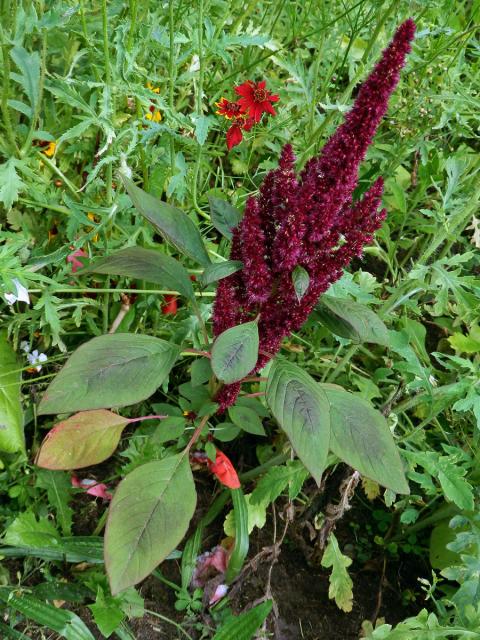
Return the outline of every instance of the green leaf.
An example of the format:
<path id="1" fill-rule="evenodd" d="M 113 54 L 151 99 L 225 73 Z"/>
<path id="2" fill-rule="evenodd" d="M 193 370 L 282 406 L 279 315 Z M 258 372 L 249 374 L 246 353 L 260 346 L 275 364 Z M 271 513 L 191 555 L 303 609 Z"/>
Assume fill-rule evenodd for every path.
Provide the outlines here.
<path id="1" fill-rule="evenodd" d="M 220 381 L 229 384 L 241 380 L 250 373 L 255 366 L 258 358 L 259 339 L 258 326 L 256 320 L 227 329 L 216 338 L 212 348 L 211 357 L 211 365 L 214 373 Z"/>
<path id="2" fill-rule="evenodd" d="M 23 431 L 23 413 L 21 403 L 21 395 L 20 391 L 21 379 L 21 368 L 17 361 L 15 352 L 7 340 L 6 334 L 3 331 L 0 335 L 0 450 L 9 453 L 13 453 L 19 451 L 25 451 L 25 447 Z"/>
<path id="3" fill-rule="evenodd" d="M 6 529 L 2 542 L 4 544 L 15 546 L 26 546 L 36 548 L 57 544 L 59 536 L 57 531 L 51 522 L 45 518 L 41 518 L 38 522 L 33 512 L 28 511 L 18 515 Z"/>
<path id="4" fill-rule="evenodd" d="M 258 481 L 251 495 L 251 504 L 265 503 L 268 504 L 275 501 L 290 485 L 292 488 L 301 487 L 308 476 L 308 472 L 302 463 L 298 460 L 288 461 L 287 466 L 279 466 L 271 467 Z M 293 499 L 292 493 L 289 489 L 289 497 Z"/>
<path id="5" fill-rule="evenodd" d="M 229 408 L 229 415 L 232 422 L 246 432 L 256 435 L 265 436 L 266 434 L 262 423 L 257 413 L 248 407 L 235 405 Z"/>
<path id="6" fill-rule="evenodd" d="M 52 428 L 46 436 L 37 455 L 36 464 L 40 467 L 53 470 L 68 470 L 82 468 L 98 464 L 111 456 L 117 447 L 123 430 L 128 423 L 128 419 L 106 410 L 96 410 L 77 413 L 66 420 L 59 423 Z"/>
<path id="7" fill-rule="evenodd" d="M 207 138 L 209 130 L 214 121 L 214 119 L 208 116 L 198 116 L 195 120 L 195 135 L 198 142 L 200 146 L 203 146 Z"/>
<path id="8" fill-rule="evenodd" d="M 0 555 L 7 557 L 33 557 L 43 559 L 49 561 L 58 561 L 74 563 L 85 562 L 93 564 L 103 564 L 103 538 L 91 536 L 79 536 L 59 538 L 47 535 L 47 532 L 43 535 L 42 546 L 34 546 L 31 544 L 32 539 L 40 544 L 40 538 L 35 539 L 34 532 L 27 530 L 27 524 L 23 524 L 18 546 L 6 546 L 0 545 Z M 26 541 L 21 543 L 20 540 Z"/>
<path id="9" fill-rule="evenodd" d="M 212 372 L 209 358 L 201 357 L 196 359 L 192 362 L 191 369 L 191 381 L 192 387 L 200 386 L 205 383 L 211 378 Z"/>
<path id="10" fill-rule="evenodd" d="M 55 632 L 67 640 L 96 640 L 82 620 L 75 614 L 69 611 L 43 602 L 31 596 L 24 593 L 17 595 L 19 590 L 6 587 L 0 587 L 0 599 L 10 608 L 19 612 L 27 618 L 32 620 L 43 628 L 49 629 Z"/>
<path id="11" fill-rule="evenodd" d="M 179 348 L 175 345 L 154 337 L 137 334 L 113 334 L 96 337 L 81 346 L 75 351 L 47 389 L 39 407 L 39 414 L 60 413 L 131 405 L 146 399 L 154 393 L 167 377 L 179 353 Z"/>
<path id="12" fill-rule="evenodd" d="M 338 607 L 347 613 L 352 611 L 353 603 L 353 594 L 352 590 L 353 584 L 347 569 L 352 563 L 351 559 L 340 551 L 335 535 L 331 532 L 321 563 L 323 567 L 327 568 L 331 567 L 332 569 L 329 579 L 329 598 L 334 599 Z"/>
<path id="13" fill-rule="evenodd" d="M 19 176 L 16 170 L 19 161 L 14 158 L 10 158 L 6 163 L 0 165 L 0 201 L 4 204 L 6 209 L 10 210 L 13 204 L 18 200 L 19 194 L 26 186 Z"/>
<path id="14" fill-rule="evenodd" d="M 401 459 L 395 442 L 384 416 L 370 405 L 366 400 L 335 385 L 322 384 L 321 387 L 330 405 L 331 429 L 330 448 L 339 458 L 362 474 L 397 493 L 408 494 L 409 488 L 405 476 Z"/>
<path id="15" fill-rule="evenodd" d="M 326 465 L 330 439 L 330 409 L 327 397 L 322 389 L 304 370 L 290 362 L 275 359 L 270 369 L 266 390 L 266 400 L 274 416 L 287 435 L 297 455 L 310 472 L 319 486 L 321 477 Z"/>
<path id="16" fill-rule="evenodd" d="M 145 578 L 155 567 L 163 561 L 182 539 L 186 532 L 196 504 L 196 495 L 194 483 L 187 456 L 176 455 L 142 465 L 125 477 L 116 490 L 110 507 L 105 536 L 105 563 L 113 595 Z"/>
<path id="17" fill-rule="evenodd" d="M 297 265 L 294 269 L 292 273 L 292 279 L 295 291 L 298 301 L 302 299 L 309 287 L 310 279 L 308 272 L 301 266 Z"/>
<path id="18" fill-rule="evenodd" d="M 54 508 L 56 515 L 56 520 L 61 529 L 63 534 L 67 536 L 71 534 L 73 511 L 69 505 L 72 495 L 71 490 L 72 488 L 70 475 L 66 473 L 44 469 L 40 469 L 37 473 L 37 479 L 36 486 L 47 490 L 49 504 Z"/>
<path id="19" fill-rule="evenodd" d="M 361 304 L 348 300 L 323 294 L 315 309 L 320 317 L 320 321 L 333 333 L 338 336 L 349 339 L 356 344 L 366 342 L 388 346 L 389 342 L 388 331 L 384 323 L 373 311 Z"/>
<path id="20" fill-rule="evenodd" d="M 207 267 L 201 276 L 201 283 L 203 286 L 207 286 L 212 283 L 229 276 L 243 268 L 243 262 L 236 260 L 230 260 L 226 261 L 213 263 Z"/>
<path id="21" fill-rule="evenodd" d="M 438 459 L 437 476 L 443 491 L 447 500 L 453 502 L 460 508 L 467 511 L 473 511 L 474 505 L 473 487 L 466 481 L 464 477 L 466 470 L 460 466 L 449 460 L 445 455 Z"/>
<path id="22" fill-rule="evenodd" d="M 10 50 L 10 56 L 22 74 L 11 73 L 12 78 L 22 86 L 29 100 L 33 112 L 34 112 L 38 101 L 40 78 L 40 57 L 37 51 L 29 53 L 22 46 L 16 46 Z"/>
<path id="23" fill-rule="evenodd" d="M 242 217 L 242 213 L 225 200 L 212 196 L 208 198 L 210 206 L 210 212 L 212 223 L 217 230 L 228 239 L 232 239 L 232 230 L 237 227 Z"/>
<path id="24" fill-rule="evenodd" d="M 78 273 L 78 275 L 91 272 L 124 276 L 148 281 L 178 292 L 191 300 L 195 300 L 193 287 L 187 271 L 177 260 L 158 251 L 136 247 L 131 247 L 119 251 L 91 264 L 85 269 Z"/>
<path id="25" fill-rule="evenodd" d="M 152 223 L 165 239 L 173 245 L 181 252 L 187 255 L 205 267 L 210 264 L 210 260 L 197 226 L 184 212 L 158 199 L 139 188 L 128 178 L 121 176 L 127 191 L 135 207 L 148 221 Z"/>
<path id="26" fill-rule="evenodd" d="M 95 622 L 103 636 L 107 638 L 114 632 L 125 618 L 125 614 L 119 604 L 118 599 L 108 595 L 106 597 L 101 588 L 99 586 L 97 593 L 96 600 L 94 604 L 87 606 L 92 612 Z"/>
<path id="27" fill-rule="evenodd" d="M 238 616 L 234 616 L 226 621 L 216 633 L 212 640 L 251 640 L 256 630 L 260 628 L 272 609 L 272 600 L 267 600 L 246 612 Z"/>
<path id="28" fill-rule="evenodd" d="M 225 578 L 228 584 L 239 574 L 242 568 L 249 549 L 250 517 L 249 508 L 246 499 L 241 488 L 231 489 L 234 519 L 234 536 L 235 540 L 234 547 L 229 560 Z M 256 525 L 252 522 L 252 528 Z"/>

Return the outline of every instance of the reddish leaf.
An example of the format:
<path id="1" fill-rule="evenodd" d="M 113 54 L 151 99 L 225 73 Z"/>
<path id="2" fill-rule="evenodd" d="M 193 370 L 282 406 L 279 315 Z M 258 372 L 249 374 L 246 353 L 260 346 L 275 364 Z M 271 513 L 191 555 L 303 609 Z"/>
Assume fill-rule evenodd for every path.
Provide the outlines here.
<path id="1" fill-rule="evenodd" d="M 48 433 L 42 444 L 36 459 L 36 464 L 41 467 L 53 470 L 66 470 L 83 468 L 100 463 L 112 455 L 118 445 L 123 430 L 130 420 L 107 410 L 92 410 L 78 413 L 59 423 Z"/>

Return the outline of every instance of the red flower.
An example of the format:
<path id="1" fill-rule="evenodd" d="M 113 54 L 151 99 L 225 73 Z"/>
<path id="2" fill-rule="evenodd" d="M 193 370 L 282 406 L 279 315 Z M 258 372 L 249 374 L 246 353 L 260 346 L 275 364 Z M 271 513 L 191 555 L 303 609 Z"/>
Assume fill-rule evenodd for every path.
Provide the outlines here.
<path id="1" fill-rule="evenodd" d="M 248 114 L 255 122 L 259 122 L 262 116 L 265 112 L 275 116 L 276 113 L 271 103 L 279 101 L 279 96 L 271 94 L 266 88 L 266 81 L 254 82 L 249 80 L 239 86 L 234 87 L 235 92 L 242 97 L 236 103 L 241 106 L 241 111 Z"/>
<path id="2" fill-rule="evenodd" d="M 241 485 L 237 473 L 228 457 L 221 451 L 217 450 L 215 462 L 208 460 L 208 468 L 217 478 L 221 483 L 229 488 L 234 489 L 240 488 Z"/>
<path id="3" fill-rule="evenodd" d="M 171 314 L 175 315 L 177 311 L 177 296 L 170 294 L 165 294 L 165 302 L 161 308 L 162 314 L 167 315 Z"/>
<path id="4" fill-rule="evenodd" d="M 68 255 L 66 259 L 67 263 L 71 263 L 72 267 L 72 272 L 75 273 L 84 266 L 83 262 L 78 259 L 79 258 L 87 257 L 87 255 L 82 249 L 78 249 Z"/>
<path id="5" fill-rule="evenodd" d="M 232 119 L 236 117 L 241 114 L 242 110 L 239 104 L 235 102 L 232 102 L 223 97 L 222 97 L 220 101 L 214 104 L 218 107 L 217 115 L 221 115 L 227 119 Z"/>
<path id="6" fill-rule="evenodd" d="M 242 131 L 250 131 L 256 122 L 250 117 L 246 117 L 245 115 L 235 116 L 235 122 L 227 131 L 226 136 L 227 146 L 229 150 L 240 143 L 242 141 L 243 137 Z"/>

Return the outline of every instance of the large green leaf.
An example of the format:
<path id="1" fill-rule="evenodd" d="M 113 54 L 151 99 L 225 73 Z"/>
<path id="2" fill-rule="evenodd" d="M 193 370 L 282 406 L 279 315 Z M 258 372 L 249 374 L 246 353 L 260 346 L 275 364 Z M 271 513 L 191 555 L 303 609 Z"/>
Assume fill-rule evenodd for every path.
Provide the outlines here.
<path id="1" fill-rule="evenodd" d="M 25 450 L 23 430 L 23 415 L 21 403 L 20 384 L 21 386 L 21 375 L 20 366 L 17 361 L 15 352 L 7 340 L 6 335 L 3 331 L 0 335 L 0 450 L 5 452 L 12 453 Z"/>
<path id="2" fill-rule="evenodd" d="M 187 255 L 202 265 L 207 266 L 211 263 L 197 226 L 184 212 L 149 194 L 138 187 L 129 179 L 123 175 L 122 179 L 134 206 L 148 221 L 152 223 L 163 236 L 181 252 Z"/>
<path id="3" fill-rule="evenodd" d="M 154 337 L 137 334 L 113 334 L 96 337 L 79 347 L 72 355 L 48 388 L 39 406 L 39 414 L 63 413 L 93 409 L 127 406 L 144 400 L 153 394 L 166 378 L 179 354 L 179 348 L 175 345 Z"/>
<path id="4" fill-rule="evenodd" d="M 274 416 L 287 435 L 297 455 L 319 485 L 326 464 L 330 439 L 330 407 L 326 394 L 318 384 L 301 368 L 289 362 L 281 360 L 275 360 L 271 366 L 268 378 L 266 392 L 266 400 L 271 409 Z"/>
<path id="5" fill-rule="evenodd" d="M 259 338 L 257 321 L 252 321 L 231 328 L 220 334 L 216 339 L 213 345 L 211 355 L 211 363 L 212 369 L 218 379 L 226 384 L 230 384 L 240 380 L 250 373 L 255 366 L 258 358 Z"/>
<path id="6" fill-rule="evenodd" d="M 363 305 L 352 301 L 323 294 L 315 309 L 321 321 L 333 334 L 352 340 L 356 345 L 365 342 L 389 346 L 388 330 L 376 313 Z"/>
<path id="7" fill-rule="evenodd" d="M 36 464 L 40 467 L 53 470 L 66 470 L 77 469 L 98 464 L 111 456 L 118 445 L 123 430 L 128 423 L 128 419 L 106 410 L 92 410 L 78 413 L 54 426 L 46 436 L 37 455 Z"/>
<path id="8" fill-rule="evenodd" d="M 331 428 L 330 447 L 335 455 L 362 474 L 397 493 L 408 494 L 409 488 L 404 473 L 401 459 L 397 447 L 384 416 L 372 407 L 366 400 L 335 385 L 323 384 L 320 386 L 327 398 L 330 405 Z"/>
<path id="9" fill-rule="evenodd" d="M 0 599 L 10 608 L 19 612 L 28 619 L 33 621 L 42 627 L 54 631 L 67 640 L 96 640 L 85 624 L 77 615 L 69 611 L 44 602 L 25 593 L 19 594 L 17 588 L 4 587 L 0 587 Z"/>
<path id="10" fill-rule="evenodd" d="M 195 299 L 193 288 L 187 271 L 177 260 L 158 251 L 139 247 L 131 247 L 119 251 L 90 265 L 79 274 L 90 272 L 117 275 L 141 279 L 161 285 L 165 288 L 177 291 L 191 300 Z"/>
<path id="11" fill-rule="evenodd" d="M 234 616 L 228 619 L 217 632 L 212 640 L 251 640 L 256 630 L 260 628 L 272 609 L 272 600 L 267 600 L 246 612 L 238 616 Z"/>
<path id="12" fill-rule="evenodd" d="M 239 223 L 242 217 L 242 213 L 225 200 L 211 196 L 209 200 L 212 223 L 219 232 L 230 240 L 232 237 L 232 231 Z"/>
<path id="13" fill-rule="evenodd" d="M 185 535 L 196 504 L 196 493 L 188 456 L 177 455 L 142 465 L 125 477 L 116 490 L 110 507 L 105 536 L 105 562 L 113 595 L 145 578 L 172 551 Z"/>

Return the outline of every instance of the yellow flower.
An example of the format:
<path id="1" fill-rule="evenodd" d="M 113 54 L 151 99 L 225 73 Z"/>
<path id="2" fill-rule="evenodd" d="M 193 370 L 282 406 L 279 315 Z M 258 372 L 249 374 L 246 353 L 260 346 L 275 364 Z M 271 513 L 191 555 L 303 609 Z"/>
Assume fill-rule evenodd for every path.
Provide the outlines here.
<path id="1" fill-rule="evenodd" d="M 154 87 L 152 83 L 149 80 L 146 85 L 146 87 L 155 93 L 158 94 L 160 93 L 160 88 L 158 87 Z"/>
<path id="2" fill-rule="evenodd" d="M 99 223 L 98 217 L 92 212 L 88 212 L 87 215 L 88 219 L 95 223 Z M 99 236 L 100 235 L 96 234 L 91 238 L 94 243 L 98 242 Z M 92 230 L 94 228 L 92 227 L 91 227 L 87 229 L 88 232 Z"/>
<path id="3" fill-rule="evenodd" d="M 161 112 L 157 109 L 152 110 L 154 111 L 149 111 L 145 116 L 145 118 L 153 122 L 157 123 L 161 121 L 162 117 Z"/>
<path id="4" fill-rule="evenodd" d="M 49 142 L 47 146 L 43 149 L 43 152 L 46 156 L 51 157 L 54 155 L 56 148 L 56 142 Z"/>

